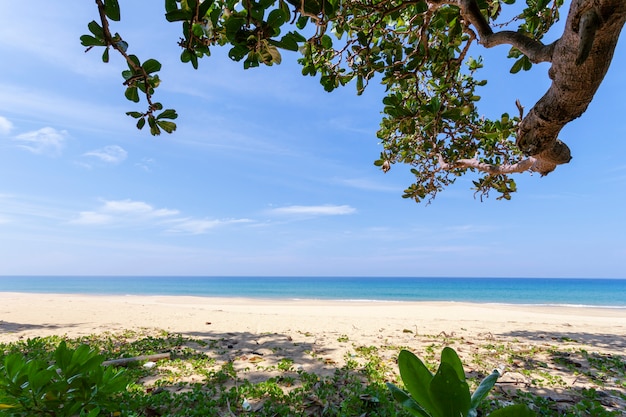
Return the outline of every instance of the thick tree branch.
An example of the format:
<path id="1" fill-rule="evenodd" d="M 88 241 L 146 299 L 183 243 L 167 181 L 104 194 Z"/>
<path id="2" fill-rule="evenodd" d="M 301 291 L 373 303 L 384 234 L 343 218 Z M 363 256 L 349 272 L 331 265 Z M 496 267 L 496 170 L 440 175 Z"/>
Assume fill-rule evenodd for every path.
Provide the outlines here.
<path id="1" fill-rule="evenodd" d="M 535 158 L 530 157 L 518 162 L 514 164 L 502 164 L 498 165 L 482 162 L 475 158 L 469 159 L 460 159 L 452 163 L 447 163 L 440 154 L 438 157 L 439 169 L 448 171 L 459 168 L 475 169 L 479 171 L 494 175 L 520 173 L 527 171 L 534 171 Z"/>
<path id="2" fill-rule="evenodd" d="M 582 115 L 586 110 L 606 74 L 610 65 L 619 36 L 626 20 L 626 0 L 573 0 L 571 5 L 563 34 L 555 44 L 552 63 L 549 74 L 553 81 L 549 89 L 522 120 L 518 129 L 517 144 L 522 152 L 537 159 L 539 163 L 540 172 L 545 175 L 553 170 L 557 165 L 567 163 L 571 158 L 570 152 L 567 146 L 556 137 L 566 124 Z M 597 15 L 593 20 L 593 35 L 591 41 L 588 35 L 581 36 L 580 32 L 586 25 L 581 19 L 591 7 Z M 581 50 L 585 51 L 590 49 L 581 56 Z"/>
<path id="3" fill-rule="evenodd" d="M 546 45 L 527 36 L 519 32 L 507 31 L 493 32 L 486 19 L 481 12 L 479 8 L 476 0 L 457 0 L 457 3 L 461 10 L 461 14 L 466 20 L 470 22 L 477 32 L 479 37 L 479 43 L 488 48 L 505 44 L 513 46 L 529 58 L 533 63 L 546 62 L 551 61 L 554 48 L 554 44 Z"/>

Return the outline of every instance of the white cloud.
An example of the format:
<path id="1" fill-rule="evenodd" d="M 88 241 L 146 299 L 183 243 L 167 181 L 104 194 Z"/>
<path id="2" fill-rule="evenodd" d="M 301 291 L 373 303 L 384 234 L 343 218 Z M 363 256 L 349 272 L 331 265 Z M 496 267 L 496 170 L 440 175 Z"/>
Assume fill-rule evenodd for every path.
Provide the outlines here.
<path id="1" fill-rule="evenodd" d="M 110 145 L 102 148 L 90 151 L 83 154 L 83 156 L 90 157 L 94 157 L 101 160 L 103 162 L 113 164 L 118 164 L 125 160 L 127 156 L 127 152 L 121 147 L 117 145 Z"/>
<path id="2" fill-rule="evenodd" d="M 253 222 L 248 219 L 214 219 L 196 219 L 189 217 L 180 217 L 180 212 L 176 210 L 163 208 L 156 208 L 145 202 L 128 199 L 124 200 L 106 200 L 95 210 L 81 212 L 69 223 L 83 225 L 132 225 L 136 226 L 160 228 L 167 232 L 173 233 L 197 235 L 206 233 L 213 228 L 226 225 Z"/>
<path id="3" fill-rule="evenodd" d="M 13 125 L 9 120 L 2 116 L 0 116 L 0 135 L 8 135 L 11 131 L 13 129 Z"/>
<path id="4" fill-rule="evenodd" d="M 383 184 L 367 179 L 353 178 L 355 179 L 338 179 L 337 183 L 350 187 L 360 189 L 372 191 L 397 192 L 401 188 L 397 187 Z"/>
<path id="5" fill-rule="evenodd" d="M 203 234 L 217 227 L 232 224 L 253 222 L 248 219 L 232 219 L 220 220 L 198 219 L 180 219 L 178 223 L 167 230 L 174 233 L 183 233 L 195 235 L 199 234 Z"/>
<path id="6" fill-rule="evenodd" d="M 142 158 L 140 162 L 139 162 L 134 165 L 142 169 L 147 172 L 152 172 L 152 168 L 151 167 L 155 164 L 155 160 L 151 158 Z"/>
<path id="7" fill-rule="evenodd" d="M 38 130 L 25 133 L 15 136 L 12 140 L 16 142 L 18 147 L 29 151 L 36 154 L 52 156 L 59 156 L 64 148 L 67 135 L 67 131 L 63 130 L 59 131 L 50 127 L 45 127 Z"/>
<path id="8" fill-rule="evenodd" d="M 105 201 L 101 209 L 103 212 L 114 213 L 118 215 L 132 215 L 148 217 L 158 217 L 171 216 L 179 214 L 179 210 L 161 209 L 156 209 L 147 203 L 143 202 L 126 199 L 127 200 L 119 200 Z"/>
<path id="9" fill-rule="evenodd" d="M 296 215 L 319 216 L 323 216 L 344 215 L 356 213 L 356 209 L 347 205 L 329 205 L 307 206 L 294 205 L 272 209 L 270 213 L 282 215 Z"/>
<path id="10" fill-rule="evenodd" d="M 79 213 L 79 217 L 71 222 L 75 224 L 90 225 L 97 225 L 106 224 L 112 222 L 113 218 L 112 216 L 105 214 L 92 211 L 84 211 Z"/>

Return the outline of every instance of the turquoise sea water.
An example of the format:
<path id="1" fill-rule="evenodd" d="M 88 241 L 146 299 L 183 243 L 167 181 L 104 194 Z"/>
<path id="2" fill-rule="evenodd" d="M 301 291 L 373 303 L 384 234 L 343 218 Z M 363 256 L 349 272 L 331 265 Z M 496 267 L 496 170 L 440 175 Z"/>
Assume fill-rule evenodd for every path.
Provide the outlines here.
<path id="1" fill-rule="evenodd" d="M 181 295 L 288 299 L 358 300 L 381 301 L 447 301 L 516 304 L 549 305 L 598 306 L 609 308 L 626 308 L 626 279 L 553 279 L 521 278 L 425 278 L 357 277 L 192 277 L 134 276 L 130 277 L 112 276 L 67 277 L 59 276 L 0 276 L 0 292 L 72 293 L 83 294 L 148 295 Z"/>

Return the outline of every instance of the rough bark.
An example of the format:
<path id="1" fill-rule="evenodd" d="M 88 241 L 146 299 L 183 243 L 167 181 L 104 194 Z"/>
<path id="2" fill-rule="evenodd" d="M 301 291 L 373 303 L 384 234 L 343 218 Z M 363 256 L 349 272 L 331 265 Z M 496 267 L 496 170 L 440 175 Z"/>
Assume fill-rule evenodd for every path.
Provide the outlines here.
<path id="1" fill-rule="evenodd" d="M 626 0 L 572 0 L 563 35 L 554 44 L 549 75 L 552 80 L 550 88 L 521 121 L 516 144 L 523 152 L 536 160 L 533 169 L 544 175 L 554 170 L 557 165 L 569 162 L 571 157 L 569 148 L 557 138 L 561 130 L 566 124 L 582 115 L 586 110 L 609 68 L 620 33 L 626 19 Z M 584 27 L 585 19 L 593 23 Z M 588 18 L 582 19 L 586 13 Z"/>
<path id="2" fill-rule="evenodd" d="M 486 47 L 508 44 L 520 50 L 533 62 L 551 62 L 549 73 L 552 83 L 547 92 L 522 119 L 518 129 L 517 146 L 529 157 L 516 166 L 500 167 L 477 166 L 478 161 L 468 160 L 455 163 L 454 167 L 462 166 L 474 168 L 486 172 L 518 172 L 522 166 L 545 175 L 559 166 L 572 160 L 570 150 L 557 136 L 565 125 L 583 114 L 592 100 L 610 65 L 619 36 L 626 19 L 626 0 L 572 0 L 562 36 L 554 44 L 546 45 L 528 38 L 517 32 L 507 31 L 493 32 L 478 9 L 475 0 L 439 0 L 446 3 L 458 5 L 464 18 L 475 28 L 480 44 Z M 453 167 L 447 163 L 443 168 Z"/>

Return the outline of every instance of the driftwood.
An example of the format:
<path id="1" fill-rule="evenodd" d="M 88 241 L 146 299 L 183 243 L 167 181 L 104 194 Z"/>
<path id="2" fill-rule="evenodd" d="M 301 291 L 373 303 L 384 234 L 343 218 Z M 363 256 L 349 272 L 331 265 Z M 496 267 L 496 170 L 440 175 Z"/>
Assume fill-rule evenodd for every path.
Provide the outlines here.
<path id="1" fill-rule="evenodd" d="M 170 352 L 150 355 L 145 355 L 127 358 L 123 358 L 105 361 L 101 365 L 106 366 L 112 365 L 115 366 L 125 366 L 131 363 L 147 360 L 152 361 L 163 359 L 170 359 Z"/>

